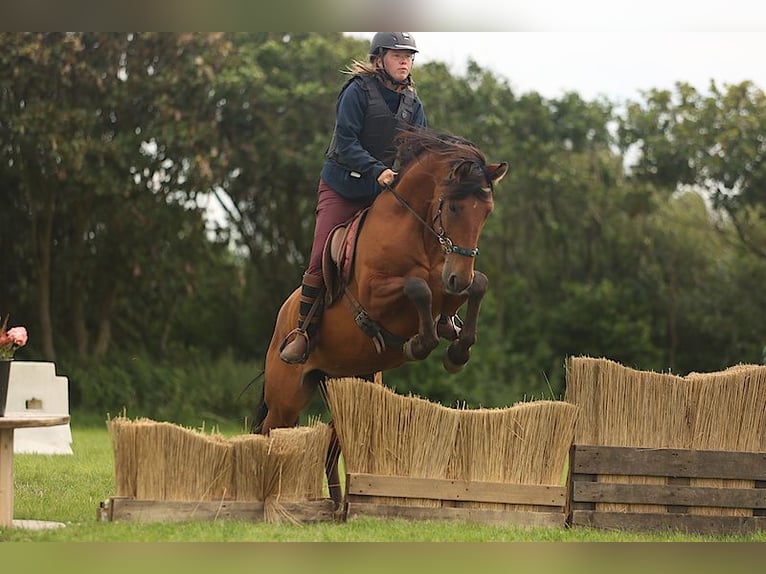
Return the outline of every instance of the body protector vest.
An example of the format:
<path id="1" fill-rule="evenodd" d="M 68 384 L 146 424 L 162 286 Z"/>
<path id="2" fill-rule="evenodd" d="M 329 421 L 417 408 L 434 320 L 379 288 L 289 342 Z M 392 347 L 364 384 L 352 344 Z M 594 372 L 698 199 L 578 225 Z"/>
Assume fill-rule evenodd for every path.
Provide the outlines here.
<path id="1" fill-rule="evenodd" d="M 413 89 L 405 89 L 397 110 L 393 113 L 380 92 L 377 80 L 370 75 L 356 75 L 347 81 L 341 90 L 340 95 L 353 81 L 361 81 L 363 89 L 367 95 L 368 105 L 360 140 L 361 145 L 374 157 L 389 167 L 393 166 L 396 156 L 396 148 L 394 144 L 394 139 L 397 127 L 403 124 L 409 124 L 412 120 L 415 101 L 415 93 Z M 338 163 L 336 134 L 335 130 L 325 156 Z"/>

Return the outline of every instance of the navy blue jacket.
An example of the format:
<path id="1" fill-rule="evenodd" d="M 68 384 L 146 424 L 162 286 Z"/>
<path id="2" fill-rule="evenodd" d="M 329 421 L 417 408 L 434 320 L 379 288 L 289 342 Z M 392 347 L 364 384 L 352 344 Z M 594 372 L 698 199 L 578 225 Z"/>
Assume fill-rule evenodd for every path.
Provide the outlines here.
<path id="1" fill-rule="evenodd" d="M 340 94 L 336 107 L 335 146 L 335 159 L 328 158 L 321 172 L 321 178 L 335 191 L 347 199 L 363 202 L 370 202 L 381 190 L 377 180 L 378 176 L 389 167 L 369 153 L 361 144 L 360 138 L 365 122 L 365 116 L 369 102 L 367 94 L 360 81 L 351 81 Z M 404 94 L 389 89 L 376 79 L 375 83 L 393 115 L 398 108 Z M 426 126 L 426 119 L 422 104 L 416 96 L 410 124 Z"/>

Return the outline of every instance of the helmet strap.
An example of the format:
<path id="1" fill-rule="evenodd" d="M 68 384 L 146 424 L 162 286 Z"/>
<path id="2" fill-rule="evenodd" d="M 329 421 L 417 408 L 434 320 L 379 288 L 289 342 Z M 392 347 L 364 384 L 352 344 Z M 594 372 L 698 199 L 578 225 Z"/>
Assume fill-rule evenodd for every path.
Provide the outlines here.
<path id="1" fill-rule="evenodd" d="M 380 58 L 380 63 L 376 65 L 376 69 L 384 82 L 391 85 L 395 91 L 401 91 L 412 84 L 412 78 L 410 73 L 405 80 L 399 81 L 392 77 L 388 72 L 383 64 L 383 55 L 386 51 L 382 51 L 376 58 Z"/>
<path id="2" fill-rule="evenodd" d="M 406 88 L 411 85 L 411 74 L 403 81 L 399 81 L 395 79 L 384 69 L 381 71 L 385 81 L 393 85 L 395 91 L 400 91 Z"/>

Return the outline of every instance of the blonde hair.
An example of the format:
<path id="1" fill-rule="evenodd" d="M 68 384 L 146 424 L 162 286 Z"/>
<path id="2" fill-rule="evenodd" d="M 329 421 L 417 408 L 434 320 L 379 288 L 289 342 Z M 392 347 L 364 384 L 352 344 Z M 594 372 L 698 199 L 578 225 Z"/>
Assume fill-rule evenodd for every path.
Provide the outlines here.
<path id="1" fill-rule="evenodd" d="M 375 76 L 385 83 L 386 78 L 382 74 L 380 69 L 372 62 L 364 62 L 354 59 L 351 64 L 347 65 L 346 69 L 341 71 L 342 73 L 350 75 L 362 75 Z M 414 82 L 410 74 L 410 79 L 409 86 L 414 86 Z"/>
<path id="2" fill-rule="evenodd" d="M 352 60 L 351 64 L 347 65 L 346 69 L 341 72 L 352 75 L 377 75 L 378 71 L 373 62 L 368 63 L 362 62 L 358 60 Z"/>

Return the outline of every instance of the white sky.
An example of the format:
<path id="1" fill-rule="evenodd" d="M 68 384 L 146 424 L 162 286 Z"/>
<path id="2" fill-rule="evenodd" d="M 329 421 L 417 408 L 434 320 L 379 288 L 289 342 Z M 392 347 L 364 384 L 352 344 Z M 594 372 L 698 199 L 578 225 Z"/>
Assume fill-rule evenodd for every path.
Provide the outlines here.
<path id="1" fill-rule="evenodd" d="M 640 98 L 640 92 L 654 88 L 671 89 L 678 80 L 706 92 L 712 78 L 719 86 L 749 80 L 766 91 L 766 4 L 750 0 L 577 0 L 536 0 L 532 9 L 520 0 L 480 0 L 485 18 L 490 28 L 505 27 L 515 32 L 413 32 L 420 51 L 415 63 L 433 60 L 446 62 L 453 73 L 462 74 L 469 58 L 507 80 L 516 94 L 536 91 L 547 98 L 555 98 L 567 91 L 575 91 L 588 101 L 603 95 L 614 102 Z M 439 15 L 445 23 L 460 21 L 457 10 L 465 15 L 472 0 L 439 0 Z M 373 33 L 355 32 L 354 36 L 370 39 Z M 473 21 L 467 16 L 466 27 Z M 491 11 L 493 3 L 499 8 Z"/>
<path id="2" fill-rule="evenodd" d="M 686 82 L 701 90 L 707 90 L 712 78 L 719 84 L 729 84 L 749 80 L 766 90 L 766 34 L 762 33 L 659 32 L 651 33 L 626 32 L 560 33 L 437 33 L 430 32 L 414 34 L 421 52 L 417 60 L 426 61 L 432 59 L 447 62 L 453 72 L 462 73 L 469 57 L 484 67 L 506 78 L 516 93 L 536 91 L 548 98 L 556 97 L 569 90 L 577 92 L 587 100 L 603 95 L 614 101 L 640 97 L 639 91 L 654 88 L 672 88 L 677 81 Z"/>

